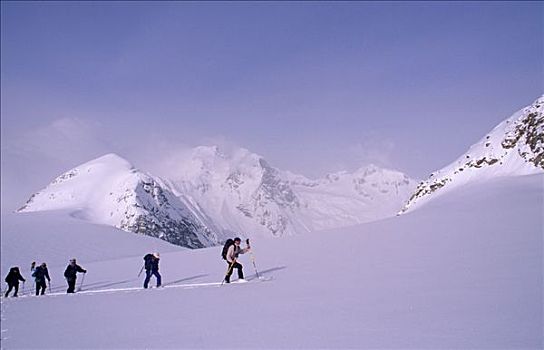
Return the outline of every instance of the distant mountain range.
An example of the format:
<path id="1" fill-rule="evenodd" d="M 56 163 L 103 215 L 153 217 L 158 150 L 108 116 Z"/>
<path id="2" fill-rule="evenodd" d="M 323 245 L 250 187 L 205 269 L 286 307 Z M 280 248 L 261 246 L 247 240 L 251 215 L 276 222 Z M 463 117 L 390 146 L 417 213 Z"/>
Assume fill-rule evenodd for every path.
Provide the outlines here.
<path id="1" fill-rule="evenodd" d="M 197 248 L 218 244 L 231 234 L 282 236 L 367 222 L 394 215 L 417 183 L 400 172 L 369 166 L 351 173 L 343 172 L 328 175 L 325 179 L 314 180 L 274 168 L 261 157 L 242 148 L 231 151 L 228 155 L 215 146 L 207 147 L 201 146 L 193 149 L 187 159 L 178 166 L 180 173 L 166 180 L 137 170 L 126 160 L 114 154 L 109 154 L 81 165 L 61 175 L 45 188 L 31 196 L 19 212 L 29 212 L 61 209 L 69 211 L 73 216 L 96 223 L 114 226 L 123 230 L 156 237 L 181 246 Z"/>
<path id="2" fill-rule="evenodd" d="M 275 237 L 348 226 L 377 220 L 410 211 L 444 193 L 470 182 L 481 181 L 500 176 L 516 176 L 544 172 L 544 96 L 531 105 L 519 111 L 500 124 L 449 166 L 435 172 L 426 180 L 419 183 L 400 172 L 371 165 L 352 172 L 340 172 L 315 180 L 273 167 L 262 157 L 243 148 L 225 151 L 216 146 L 202 146 L 194 148 L 175 166 L 174 175 L 164 179 L 137 170 L 126 160 L 114 154 L 108 154 L 81 165 L 61 175 L 45 188 L 31 196 L 19 212 L 28 212 L 66 209 L 72 216 L 92 222 L 113 226 L 126 231 L 152 236 L 183 247 L 198 248 L 215 245 L 232 235 L 251 236 L 256 234 Z"/>
<path id="3" fill-rule="evenodd" d="M 242 148 L 230 152 L 226 154 L 217 147 L 196 147 L 183 163 L 182 172 L 167 181 L 176 195 L 188 198 L 194 205 L 202 210 L 202 215 L 212 219 L 214 225 L 227 231 L 250 233 L 261 233 L 267 235 L 280 236 L 362 223 L 394 215 L 399 206 L 408 196 L 417 183 L 400 172 L 378 168 L 374 166 L 366 167 L 352 173 L 344 172 L 332 174 L 323 179 L 311 180 L 303 176 L 276 169 L 261 157 Z"/>

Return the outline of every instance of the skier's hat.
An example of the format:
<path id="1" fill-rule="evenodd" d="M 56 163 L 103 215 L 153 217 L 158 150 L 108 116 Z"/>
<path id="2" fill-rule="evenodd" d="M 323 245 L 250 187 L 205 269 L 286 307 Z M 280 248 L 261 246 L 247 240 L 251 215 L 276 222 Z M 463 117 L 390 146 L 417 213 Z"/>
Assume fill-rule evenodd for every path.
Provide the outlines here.
<path id="1" fill-rule="evenodd" d="M 153 252 L 153 256 L 156 258 L 160 258 L 160 256 L 159 252 L 155 252 L 154 254 Z"/>
<path id="2" fill-rule="evenodd" d="M 235 243 L 236 241 L 241 242 L 241 238 L 237 237 L 234 238 Z"/>

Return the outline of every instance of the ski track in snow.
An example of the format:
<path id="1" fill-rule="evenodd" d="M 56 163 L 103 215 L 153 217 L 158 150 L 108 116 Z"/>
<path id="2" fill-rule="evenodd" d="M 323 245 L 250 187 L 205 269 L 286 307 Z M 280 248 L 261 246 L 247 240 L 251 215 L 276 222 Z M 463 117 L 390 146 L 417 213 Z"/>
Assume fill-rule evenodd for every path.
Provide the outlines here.
<path id="1" fill-rule="evenodd" d="M 181 289 L 190 289 L 206 287 L 223 287 L 243 285 L 253 285 L 260 282 L 269 282 L 273 280 L 274 276 L 261 276 L 258 278 L 254 275 L 246 279 L 247 282 L 241 283 L 237 280 L 232 281 L 231 283 L 213 282 L 174 284 L 165 283 L 161 287 L 151 286 L 146 289 L 142 287 L 114 288 L 104 289 L 86 290 L 85 288 L 72 294 L 69 294 L 65 292 L 53 292 L 38 296 L 34 295 L 32 290 L 25 294 L 21 294 L 17 297 L 9 297 L 5 298 L 3 294 L 0 297 L 3 303 L 11 301 L 22 300 L 29 298 L 42 298 L 64 296 L 89 295 L 102 294 L 106 293 L 107 294 L 123 292 L 142 292 L 150 290 Z M 63 287 L 54 289 L 65 289 Z"/>
<path id="2" fill-rule="evenodd" d="M 6 319 L 5 317 L 8 305 L 5 302 L 4 298 L 4 294 L 2 292 L 2 296 L 1 294 L 2 299 L 0 302 L 1 315 L 0 316 L 0 325 L 3 325 L 0 329 L 0 342 L 6 340 L 10 339 L 7 335 L 8 329 L 4 328 L 5 323 Z"/>
<path id="3" fill-rule="evenodd" d="M 182 289 L 191 289 L 205 287 L 222 287 L 244 285 L 250 285 L 261 282 L 268 282 L 272 280 L 272 277 L 262 277 L 259 279 L 256 278 L 248 279 L 246 283 L 241 283 L 234 281 L 228 284 L 227 283 L 215 282 L 195 283 L 189 284 L 167 285 L 159 287 L 150 287 L 146 289 L 142 287 L 116 288 L 109 289 L 87 290 L 84 289 L 75 293 L 71 294 L 64 292 L 58 292 L 48 293 L 40 296 L 36 296 L 32 294 L 21 295 L 17 297 L 9 297 L 7 298 L 1 297 L 3 302 L 22 300 L 33 297 L 38 298 L 65 296 L 73 297 L 71 296 L 83 295 L 108 294 L 122 292 L 142 292 L 150 290 Z"/>

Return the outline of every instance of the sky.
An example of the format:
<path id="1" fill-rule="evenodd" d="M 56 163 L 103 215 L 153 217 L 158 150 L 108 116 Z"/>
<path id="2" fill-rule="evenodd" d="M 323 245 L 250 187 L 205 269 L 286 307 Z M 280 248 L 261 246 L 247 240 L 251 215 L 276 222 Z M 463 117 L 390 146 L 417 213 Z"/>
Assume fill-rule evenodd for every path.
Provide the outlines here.
<path id="1" fill-rule="evenodd" d="M 1 2 L 1 101 L 2 185 L 33 191 L 63 171 L 108 152 L 116 152 L 147 171 L 151 160 L 173 151 L 201 145 L 238 145 L 263 156 L 273 166 L 315 178 L 337 170 L 352 170 L 371 163 L 402 171 L 415 178 L 423 178 L 454 160 L 493 127 L 544 93 L 544 4 L 540 2 L 142 2 Z"/>

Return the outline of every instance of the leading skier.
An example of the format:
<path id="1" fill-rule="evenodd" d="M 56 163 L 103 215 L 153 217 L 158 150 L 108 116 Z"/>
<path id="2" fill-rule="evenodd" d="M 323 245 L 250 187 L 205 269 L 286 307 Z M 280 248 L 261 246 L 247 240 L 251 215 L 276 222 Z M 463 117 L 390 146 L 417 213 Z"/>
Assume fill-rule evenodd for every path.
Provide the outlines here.
<path id="1" fill-rule="evenodd" d="M 228 247 L 225 258 L 228 264 L 228 269 L 227 273 L 225 277 L 225 283 L 230 283 L 230 278 L 233 272 L 233 269 L 236 268 L 238 272 L 239 282 L 247 282 L 244 278 L 243 270 L 243 266 L 236 260 L 240 254 L 244 254 L 250 250 L 250 247 L 242 248 L 240 247 L 241 241 L 240 237 L 235 237 L 233 243 Z"/>

